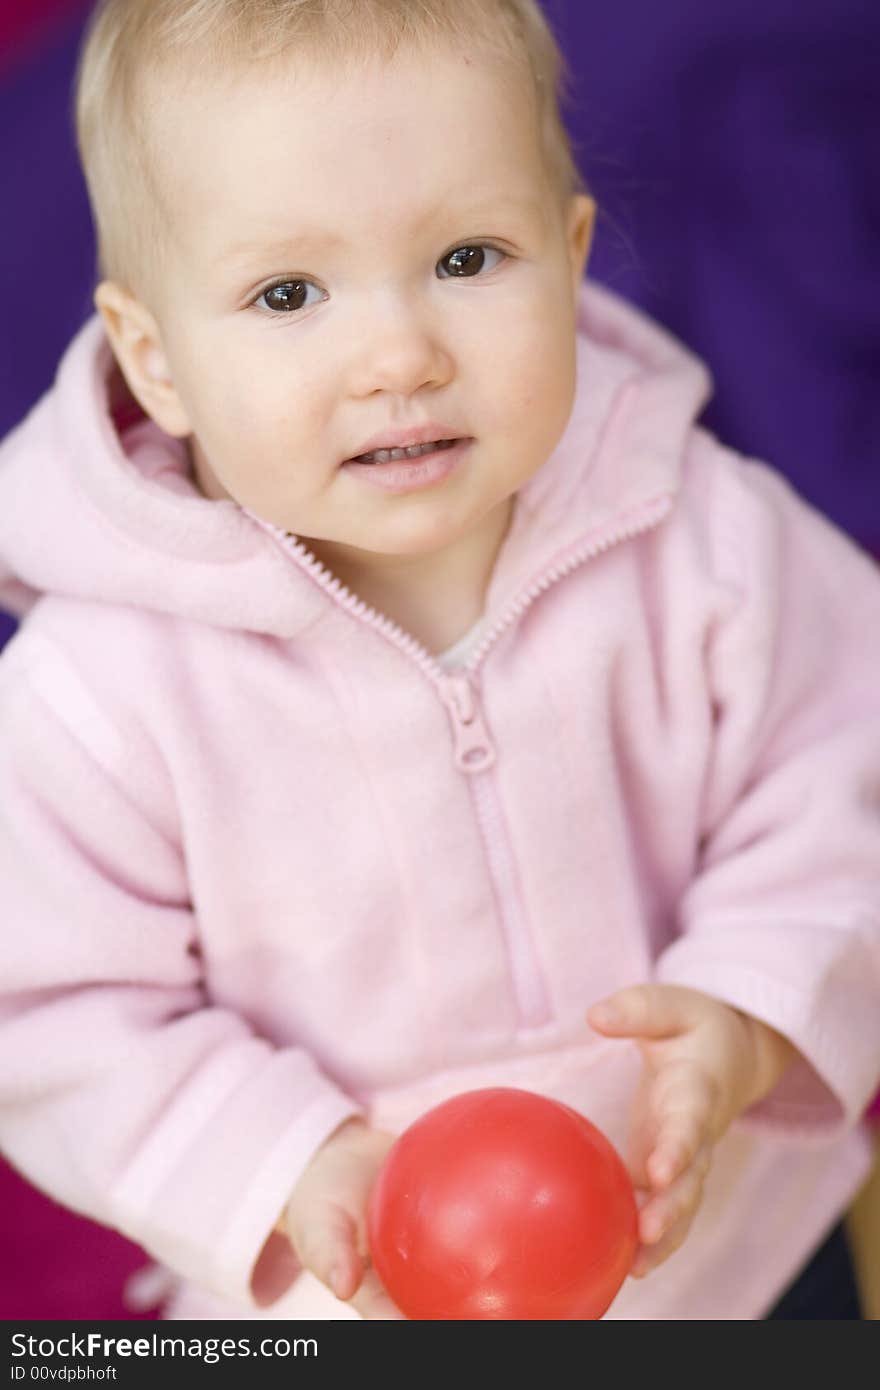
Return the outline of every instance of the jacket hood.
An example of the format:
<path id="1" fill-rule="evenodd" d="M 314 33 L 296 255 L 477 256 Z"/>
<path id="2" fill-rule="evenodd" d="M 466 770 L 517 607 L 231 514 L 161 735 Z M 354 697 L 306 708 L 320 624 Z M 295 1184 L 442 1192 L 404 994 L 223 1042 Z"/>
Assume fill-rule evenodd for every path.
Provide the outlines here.
<path id="1" fill-rule="evenodd" d="M 54 384 L 0 446 L 0 606 L 20 616 L 44 593 L 129 605 L 225 627 L 289 637 L 317 616 L 328 595 L 308 567 L 295 564 L 267 527 L 233 501 L 204 499 L 190 479 L 186 447 L 144 418 L 125 385 L 98 315 L 91 316 L 61 359 Z M 489 606 L 501 602 L 579 540 L 635 508 L 677 491 L 688 432 L 712 392 L 707 368 L 675 338 L 613 293 L 586 280 L 580 288 L 577 321 L 577 388 L 570 420 L 555 451 L 518 495 L 513 522 L 498 561 L 488 597 Z"/>

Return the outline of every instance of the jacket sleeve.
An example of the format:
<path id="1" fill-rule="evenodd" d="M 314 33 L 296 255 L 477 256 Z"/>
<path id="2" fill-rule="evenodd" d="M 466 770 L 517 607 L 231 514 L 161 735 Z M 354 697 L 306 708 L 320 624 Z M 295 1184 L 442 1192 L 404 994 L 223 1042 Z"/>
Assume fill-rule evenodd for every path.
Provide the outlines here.
<path id="1" fill-rule="evenodd" d="M 324 1139 L 359 1107 L 336 1087 L 303 1049 L 269 1045 L 232 1011 L 211 1005 L 202 976 L 198 938 L 181 852 L 170 830 L 154 753 L 121 737 L 62 658 L 27 633 L 28 623 L 0 661 L 0 1143 L 11 1163 L 56 1200 L 126 1234 L 174 1272 L 231 1299 L 252 1301 L 251 1275 L 300 1172 Z M 287 1242 L 274 1239 L 260 1263 L 260 1282 L 277 1296 L 298 1270 Z"/>
<path id="2" fill-rule="evenodd" d="M 706 640 L 705 655 L 715 731 L 703 792 L 697 871 L 680 901 L 676 937 L 658 960 L 657 978 L 711 994 L 773 1026 L 796 1046 L 801 1055 L 772 1093 L 748 1112 L 745 1122 L 825 1134 L 858 1120 L 880 1078 L 880 572 L 870 557 L 796 494 L 780 474 L 717 449 L 712 510 L 718 572 L 734 601 Z"/>

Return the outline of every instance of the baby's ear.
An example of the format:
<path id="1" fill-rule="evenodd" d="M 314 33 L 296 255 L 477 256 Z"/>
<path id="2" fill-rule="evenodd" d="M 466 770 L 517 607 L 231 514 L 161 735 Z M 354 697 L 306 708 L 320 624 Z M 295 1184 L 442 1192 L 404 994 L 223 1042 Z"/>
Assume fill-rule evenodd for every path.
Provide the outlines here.
<path id="1" fill-rule="evenodd" d="M 577 194 L 571 198 L 568 216 L 568 245 L 574 286 L 576 293 L 584 276 L 591 248 L 595 226 L 596 206 L 595 202 L 588 194 Z"/>
<path id="2" fill-rule="evenodd" d="M 95 291 L 94 302 L 121 370 L 131 391 L 147 414 L 169 435 L 180 438 L 192 435 L 192 429 L 175 387 L 162 345 L 160 331 L 151 313 L 127 290 L 113 281 L 103 281 Z"/>

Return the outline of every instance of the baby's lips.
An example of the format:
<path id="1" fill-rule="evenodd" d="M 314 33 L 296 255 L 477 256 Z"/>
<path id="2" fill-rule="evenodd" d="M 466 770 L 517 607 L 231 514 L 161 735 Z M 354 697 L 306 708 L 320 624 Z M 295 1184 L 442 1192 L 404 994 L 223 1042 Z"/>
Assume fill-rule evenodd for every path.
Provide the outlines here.
<path id="1" fill-rule="evenodd" d="M 366 454 L 385 449 L 403 448 L 442 441 L 459 441 L 467 437 L 459 430 L 447 424 L 431 421 L 404 427 L 390 425 L 385 429 L 357 445 L 342 462 L 351 462 Z"/>

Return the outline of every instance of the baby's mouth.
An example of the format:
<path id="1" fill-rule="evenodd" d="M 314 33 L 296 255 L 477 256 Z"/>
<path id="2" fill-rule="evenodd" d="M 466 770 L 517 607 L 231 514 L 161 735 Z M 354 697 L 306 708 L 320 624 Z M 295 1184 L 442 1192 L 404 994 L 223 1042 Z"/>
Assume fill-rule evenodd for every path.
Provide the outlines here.
<path id="1" fill-rule="evenodd" d="M 381 449 L 352 458 L 347 462 L 362 464 L 381 464 L 396 461 L 401 461 L 417 459 L 436 452 L 452 448 L 461 441 L 455 439 L 440 440 L 406 448 Z"/>

